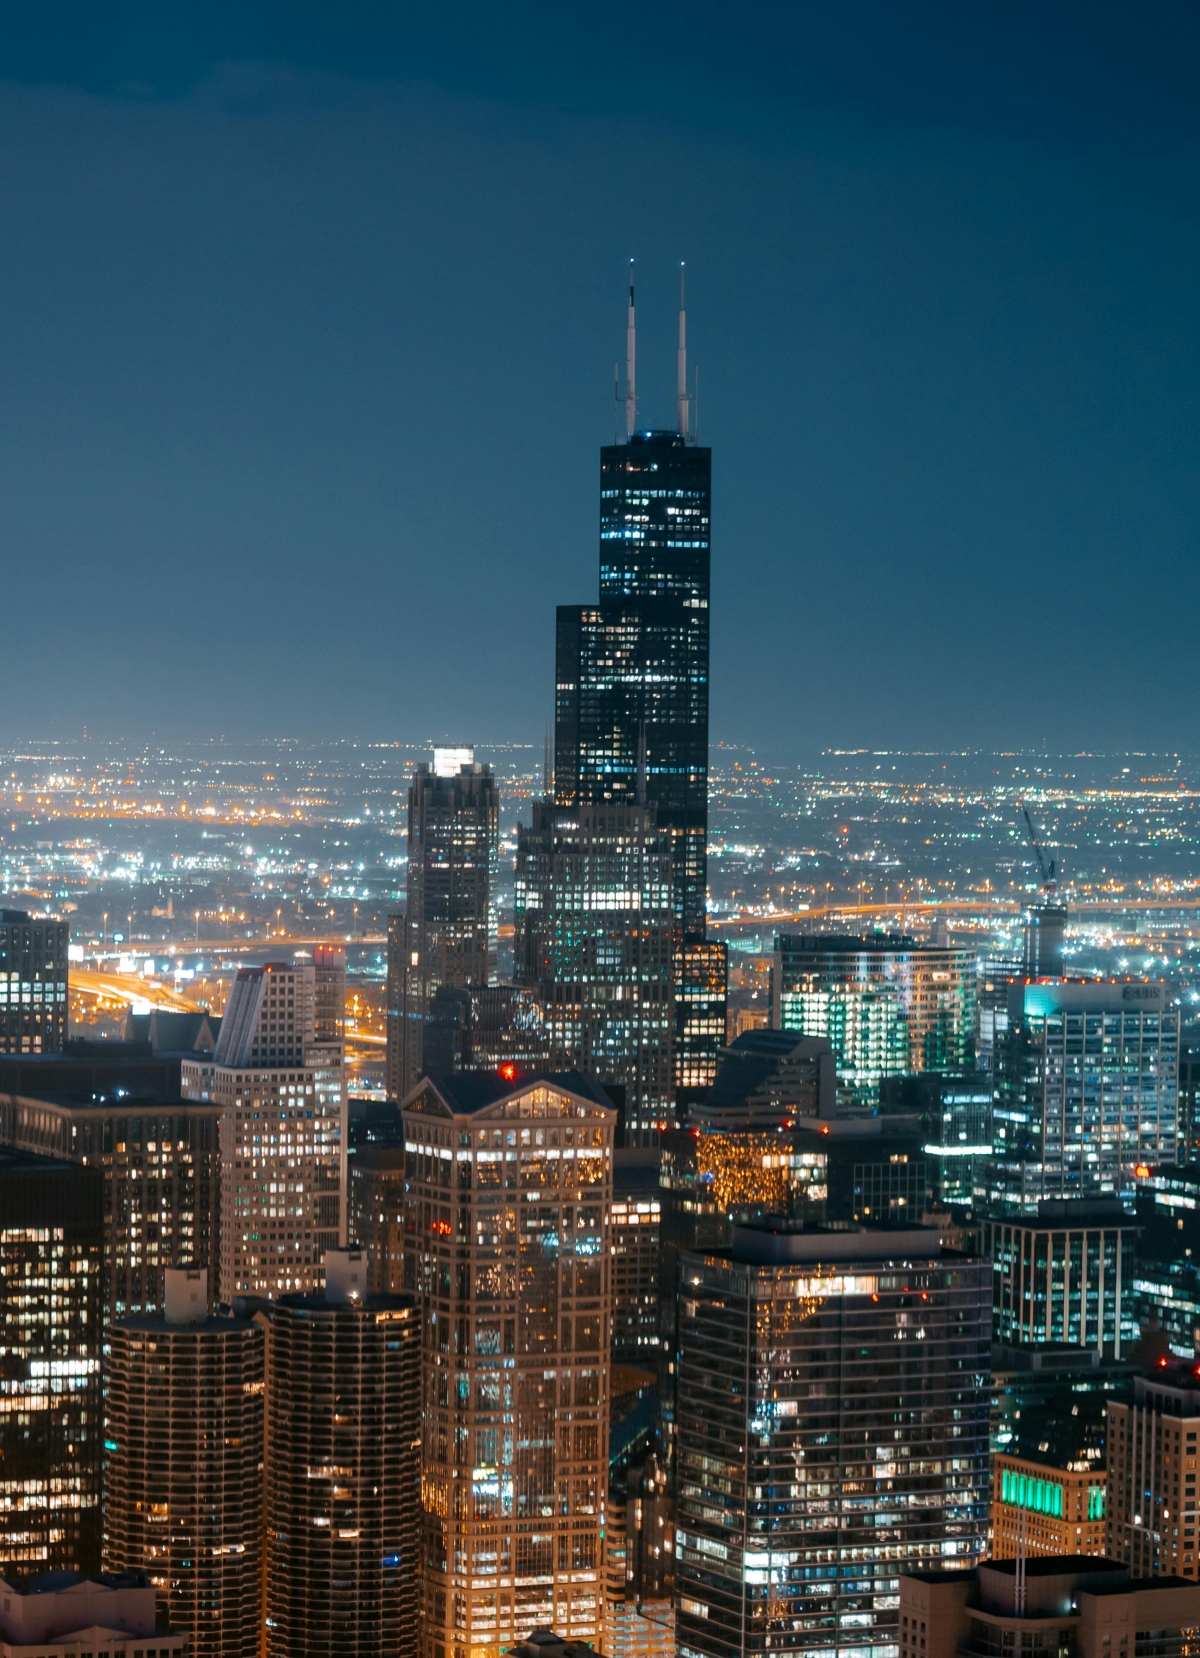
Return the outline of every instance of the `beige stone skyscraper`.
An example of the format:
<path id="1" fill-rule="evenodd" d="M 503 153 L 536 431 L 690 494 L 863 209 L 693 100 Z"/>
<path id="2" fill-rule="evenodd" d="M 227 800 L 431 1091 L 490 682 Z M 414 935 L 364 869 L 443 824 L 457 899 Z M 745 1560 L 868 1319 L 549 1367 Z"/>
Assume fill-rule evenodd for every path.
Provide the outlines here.
<path id="1" fill-rule="evenodd" d="M 346 1112 L 342 1041 L 328 1032 L 332 1015 L 327 994 L 322 1001 L 322 1027 L 317 1026 L 317 969 L 311 964 L 272 963 L 238 969 L 213 1057 L 182 1062 L 182 1089 L 185 1097 L 214 1101 L 220 1108 L 220 1166 L 221 1194 L 220 1299 L 226 1303 L 241 1295 L 270 1297 L 313 1290 L 322 1283 L 322 1256 L 346 1240 Z"/>
<path id="2" fill-rule="evenodd" d="M 408 1266 L 423 1309 L 423 1658 L 493 1658 L 540 1627 L 599 1646 L 602 1615 L 601 1534 L 607 1471 L 610 1324 L 609 1227 L 615 1111 L 606 1103 L 542 1078 L 512 1088 L 498 1078 L 465 1075 L 421 1083 L 404 1102 L 403 1120 L 409 1176 Z"/>

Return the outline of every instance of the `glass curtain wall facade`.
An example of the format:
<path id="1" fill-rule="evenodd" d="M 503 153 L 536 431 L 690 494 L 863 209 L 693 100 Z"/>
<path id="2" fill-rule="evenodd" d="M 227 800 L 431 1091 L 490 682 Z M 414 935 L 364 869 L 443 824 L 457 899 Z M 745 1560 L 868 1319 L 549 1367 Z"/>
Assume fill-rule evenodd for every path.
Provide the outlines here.
<path id="1" fill-rule="evenodd" d="M 402 1098 L 424 1071 L 423 1036 L 430 1002 L 439 987 L 494 984 L 496 976 L 497 923 L 498 793 L 492 769 L 474 760 L 472 749 L 434 749 L 434 763 L 417 766 L 409 791 L 407 906 L 406 936 L 399 942 L 404 981 L 387 1005 L 403 1009 L 397 1032 L 402 1042 L 397 1098 Z"/>
<path id="2" fill-rule="evenodd" d="M 412 1095 L 403 1113 L 408 1192 L 405 1260 L 423 1310 L 422 1403 L 424 1658 L 496 1658 L 538 1627 L 599 1647 L 603 1607 L 601 1540 L 608 1465 L 612 1160 L 615 1112 L 550 1083 L 532 1083 L 473 1112 L 452 1110 L 432 1080 Z"/>
<path id="3" fill-rule="evenodd" d="M 984 1221 L 984 1246 L 993 1263 L 994 1339 L 1007 1344 L 1066 1343 L 1118 1358 L 1139 1334 L 1134 1314 L 1136 1286 L 1134 1267 L 1136 1224 L 1117 1202 L 1042 1201 L 1036 1218 L 1001 1218 Z"/>
<path id="4" fill-rule="evenodd" d="M 1014 1020 L 1004 1042 L 993 1124 L 993 1156 L 987 1175 L 990 1206 L 1007 1213 L 1035 1213 L 1042 1199 L 1110 1196 L 1132 1203 L 1137 1167 L 1176 1162 L 1180 1017 L 1163 984 L 1042 982 L 1015 986 Z"/>
<path id="5" fill-rule="evenodd" d="M 100 1563 L 101 1478 L 102 1182 L 99 1171 L 60 1160 L 0 1148 L 0 1573 L 27 1577 L 58 1569 L 95 1573 Z"/>
<path id="6" fill-rule="evenodd" d="M 219 1109 L 211 1103 L 118 1097 L 122 1091 L 114 1086 L 107 1103 L 72 1103 L 11 1094 L 0 1096 L 0 1143 L 34 1152 L 47 1153 L 100 1170 L 104 1185 L 103 1227 L 105 1319 L 161 1311 L 164 1269 L 191 1263 L 205 1267 L 215 1293 L 218 1272 L 220 1173 L 218 1166 Z"/>
<path id="7" fill-rule="evenodd" d="M 899 1573 L 910 1569 L 973 1565 L 986 1550 L 989 1487 L 988 1390 L 990 1295 L 987 1262 L 943 1251 L 922 1229 L 792 1234 L 745 1228 L 735 1232 L 731 1250 L 683 1255 L 681 1272 L 677 1504 L 678 1650 L 682 1658 L 741 1658 L 770 1651 L 885 1658 L 897 1651 Z"/>
<path id="8" fill-rule="evenodd" d="M 724 945 L 706 942 L 708 784 L 711 453 L 675 431 L 631 432 L 627 442 L 601 450 L 599 603 L 559 607 L 557 616 L 554 798 L 558 807 L 649 806 L 670 848 L 676 941 L 675 1088 L 682 1110 L 711 1083 L 725 1038 L 726 969 Z"/>
<path id="9" fill-rule="evenodd" d="M 776 938 L 772 974 L 773 1026 L 829 1039 L 837 1056 L 839 1077 L 858 1102 L 872 1106 L 878 1103 L 880 1082 L 888 1075 L 962 1069 L 970 1062 L 974 1040 L 976 977 L 972 953 L 948 946 L 924 945 L 904 936 L 784 935 Z"/>
<path id="10" fill-rule="evenodd" d="M 711 450 L 691 444 L 676 432 L 633 433 L 628 443 L 601 450 L 600 604 L 559 608 L 556 662 L 555 796 L 559 806 L 613 803 L 653 805 L 672 846 L 680 926 L 684 937 L 703 939 L 705 933 L 708 763 L 709 566 Z"/>
<path id="11" fill-rule="evenodd" d="M 571 811 L 535 802 L 532 827 L 519 829 L 515 884 L 515 962 L 518 981 L 537 991 L 556 1063 L 621 1083 L 626 1089 L 626 1132 L 629 1143 L 652 1143 L 674 1119 L 673 1031 L 675 929 L 670 845 L 648 809 L 636 806 L 584 807 Z"/>

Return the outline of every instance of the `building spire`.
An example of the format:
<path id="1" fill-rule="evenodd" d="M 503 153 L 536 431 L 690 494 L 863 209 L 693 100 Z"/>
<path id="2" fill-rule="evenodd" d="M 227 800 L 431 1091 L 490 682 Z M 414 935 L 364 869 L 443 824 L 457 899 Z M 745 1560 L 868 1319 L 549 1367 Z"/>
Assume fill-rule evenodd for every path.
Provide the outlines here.
<path id="1" fill-rule="evenodd" d="M 689 435 L 689 402 L 687 389 L 686 339 L 685 270 L 684 261 L 680 263 L 680 298 L 679 321 L 677 396 L 678 410 L 678 429 L 685 442 Z"/>
<path id="2" fill-rule="evenodd" d="M 630 276 L 627 331 L 626 410 L 626 428 L 627 440 L 633 435 L 636 425 L 636 341 L 634 283 L 634 260 L 630 259 Z"/>

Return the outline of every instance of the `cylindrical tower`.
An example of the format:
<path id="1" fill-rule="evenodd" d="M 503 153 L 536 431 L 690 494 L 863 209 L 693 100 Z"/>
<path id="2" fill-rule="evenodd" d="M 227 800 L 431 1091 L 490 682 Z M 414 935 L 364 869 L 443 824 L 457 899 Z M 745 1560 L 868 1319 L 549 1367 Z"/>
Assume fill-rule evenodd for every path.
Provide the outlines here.
<path id="1" fill-rule="evenodd" d="M 269 1658 L 324 1658 L 351 1653 L 360 1658 L 417 1658 L 417 1576 L 420 1503 L 419 1435 L 420 1321 L 416 1303 L 406 1296 L 368 1294 L 365 1252 L 332 1250 L 325 1256 L 326 1294 L 284 1296 L 271 1310 L 268 1374 L 266 1651 Z"/>
<path id="2" fill-rule="evenodd" d="M 109 1571 L 145 1570 L 172 1625 L 189 1633 L 192 1658 L 257 1658 L 262 1621 L 262 1486 L 264 1382 L 264 1330 L 258 1322 L 243 1317 L 208 1316 L 207 1272 L 199 1268 L 166 1270 L 166 1313 L 132 1318 L 112 1325 L 105 1427 L 104 1565 Z"/>

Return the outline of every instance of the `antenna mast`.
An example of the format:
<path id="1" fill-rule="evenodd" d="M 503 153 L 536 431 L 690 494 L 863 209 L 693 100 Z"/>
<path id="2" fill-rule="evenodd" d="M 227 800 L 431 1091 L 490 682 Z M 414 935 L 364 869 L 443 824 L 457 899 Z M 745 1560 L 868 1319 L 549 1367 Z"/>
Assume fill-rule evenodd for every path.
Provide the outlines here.
<path id="1" fill-rule="evenodd" d="M 632 437 L 636 426 L 636 352 L 634 275 L 634 262 L 631 258 L 627 328 L 626 412 L 626 430 L 627 440 Z"/>
<path id="2" fill-rule="evenodd" d="M 680 264 L 680 294 L 677 391 L 678 415 L 678 431 L 686 443 L 689 435 L 689 403 L 687 387 L 686 339 L 685 270 L 684 261 Z"/>

